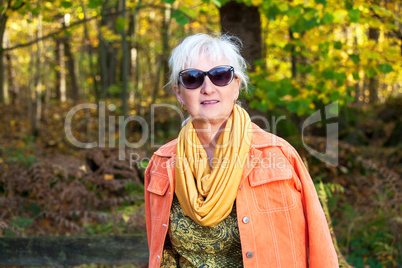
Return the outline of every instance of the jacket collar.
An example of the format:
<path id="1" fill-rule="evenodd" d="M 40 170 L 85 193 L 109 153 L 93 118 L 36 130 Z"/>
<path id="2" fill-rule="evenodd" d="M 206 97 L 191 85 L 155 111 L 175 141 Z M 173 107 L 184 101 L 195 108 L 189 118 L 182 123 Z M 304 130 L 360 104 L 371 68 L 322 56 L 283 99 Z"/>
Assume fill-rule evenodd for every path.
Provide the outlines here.
<path id="1" fill-rule="evenodd" d="M 252 132 L 251 147 L 258 148 L 262 148 L 272 146 L 282 146 L 281 138 L 275 135 L 265 131 L 258 126 L 256 124 L 252 123 Z M 177 140 L 178 139 L 174 139 L 161 147 L 154 153 L 157 155 L 163 157 L 169 157 L 169 158 L 175 155 L 176 154 Z"/>

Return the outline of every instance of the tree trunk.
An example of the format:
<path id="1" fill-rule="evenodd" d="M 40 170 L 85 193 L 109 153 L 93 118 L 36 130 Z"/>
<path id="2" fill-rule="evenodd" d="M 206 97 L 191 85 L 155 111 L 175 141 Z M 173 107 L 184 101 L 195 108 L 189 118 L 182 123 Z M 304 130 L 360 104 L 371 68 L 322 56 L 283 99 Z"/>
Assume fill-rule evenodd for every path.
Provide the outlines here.
<path id="1" fill-rule="evenodd" d="M 14 105 L 15 104 L 19 103 L 20 97 L 20 93 L 18 84 L 16 76 L 15 70 L 13 67 L 12 60 L 13 62 L 11 51 L 7 51 L 5 55 L 7 60 L 7 72 L 9 88 L 9 92 L 11 93 L 11 101 Z"/>
<path id="2" fill-rule="evenodd" d="M 130 16 L 130 22 L 131 20 L 129 31 L 131 33 L 130 52 L 130 57 L 131 61 L 130 68 L 130 73 L 132 78 L 134 82 L 133 85 L 133 89 L 130 93 L 130 102 L 131 100 L 136 108 L 138 108 L 139 107 L 135 105 L 136 98 L 136 93 L 138 96 L 139 88 L 140 67 L 139 56 L 138 43 L 136 40 L 137 28 L 137 15 L 142 2 L 142 0 L 138 0 L 138 1 L 134 10 L 132 16 Z"/>
<path id="3" fill-rule="evenodd" d="M 116 83 L 117 52 L 117 48 L 114 48 L 113 43 L 108 41 L 103 37 L 102 30 L 104 27 L 116 33 L 115 27 L 116 25 L 116 16 L 103 16 L 106 14 L 113 14 L 116 8 L 118 11 L 118 6 L 119 2 L 117 0 L 115 5 L 111 5 L 109 1 L 107 0 L 103 3 L 101 12 L 102 18 L 100 23 L 99 32 L 99 55 L 101 70 L 101 78 L 102 98 L 106 99 L 107 95 L 107 91 L 110 86 Z"/>
<path id="4" fill-rule="evenodd" d="M 71 48 L 69 42 L 69 38 L 63 38 L 65 53 L 65 55 L 67 59 L 67 66 L 70 80 L 69 81 L 69 86 L 71 94 L 71 98 L 76 102 L 79 101 L 80 97 L 80 90 L 77 78 L 76 71 L 76 65 L 74 57 L 71 52 Z"/>
<path id="5" fill-rule="evenodd" d="M 35 79 L 34 73 L 35 63 L 35 56 L 33 48 L 33 46 L 30 46 L 29 48 L 30 54 L 29 52 L 30 57 L 29 68 L 30 72 L 29 73 L 29 93 L 28 116 L 30 121 L 31 131 L 31 135 L 35 136 L 37 135 L 36 122 L 36 118 L 35 114 L 36 110 L 36 105 L 35 98 L 36 100 Z M 30 29 L 30 37 L 32 40 L 33 36 L 33 29 Z M 29 18 L 32 22 L 32 14 L 31 11 L 29 14 Z"/>
<path id="6" fill-rule="evenodd" d="M 2 53 L 2 55 L 0 58 L 2 68 L 1 70 L 3 75 L 2 80 L 2 86 L 3 90 L 1 98 L 1 103 L 8 104 L 9 102 L 9 84 L 6 82 L 9 80 L 9 76 L 7 71 L 6 61 L 7 54 L 6 53 Z"/>
<path id="7" fill-rule="evenodd" d="M 108 80 L 107 63 L 106 59 L 107 57 L 106 44 L 102 35 L 101 30 L 99 30 L 99 57 L 101 73 L 101 98 L 105 100 L 107 96 Z"/>
<path id="8" fill-rule="evenodd" d="M 258 7 L 252 6 L 247 6 L 243 3 L 238 3 L 235 1 L 230 1 L 224 5 L 219 9 L 220 13 L 220 18 L 222 33 L 226 33 L 234 35 L 240 38 L 243 43 L 243 48 L 242 53 L 244 57 L 250 65 L 251 72 L 254 68 L 254 61 L 261 59 L 261 22 Z"/>
<path id="9" fill-rule="evenodd" d="M 51 87 L 50 78 L 47 76 L 45 76 L 45 88 L 44 105 L 43 114 L 45 118 L 48 117 L 49 113 L 49 106 L 51 95 Z M 45 61 L 44 66 L 45 74 L 49 74 L 50 72 L 50 60 L 46 55 L 45 57 Z"/>
<path id="10" fill-rule="evenodd" d="M 169 46 L 169 37 L 170 35 L 169 28 L 171 20 L 171 6 L 169 5 L 165 12 L 162 31 L 163 43 L 162 53 L 163 52 L 162 62 L 163 70 L 162 68 L 163 82 L 163 86 L 167 84 L 169 82 L 169 78 L 166 74 L 168 73 L 169 68 L 168 63 L 170 51 Z"/>
<path id="11" fill-rule="evenodd" d="M 128 44 L 126 38 L 126 32 L 124 26 L 121 31 L 122 39 L 122 96 L 123 110 L 123 114 L 124 118 L 126 118 L 128 113 L 127 102 L 127 90 L 128 86 L 129 64 L 129 53 Z M 122 0 L 121 8 L 122 12 L 122 18 L 126 18 L 125 17 L 126 0 Z"/>
<path id="12" fill-rule="evenodd" d="M 42 113 L 41 112 L 42 104 L 41 99 L 42 83 L 41 62 L 42 56 L 43 42 L 39 41 L 37 44 L 36 70 L 36 77 L 35 94 L 33 114 L 34 118 L 34 123 L 32 126 L 32 135 L 36 137 L 39 133 L 40 126 Z M 42 23 L 41 4 L 41 0 L 38 0 L 38 8 L 39 12 L 38 17 L 37 34 L 36 38 L 39 39 L 42 37 Z"/>
<path id="13" fill-rule="evenodd" d="M 379 81 L 378 76 L 374 77 L 369 78 L 368 89 L 369 89 L 370 97 L 369 96 L 370 103 L 374 103 L 378 101 L 378 93 Z M 379 29 L 370 27 L 369 29 L 368 36 L 370 40 L 374 40 L 377 44 L 379 36 Z"/>
<path id="14" fill-rule="evenodd" d="M 355 102 L 357 107 L 359 107 L 361 103 L 360 98 L 361 94 L 360 81 L 356 81 L 355 86 Z M 357 35 L 358 37 L 357 30 L 358 24 L 355 24 L 354 33 L 354 53 L 357 54 L 358 54 L 358 44 Z M 359 65 L 357 69 L 358 71 L 360 68 L 360 62 Z"/>
<path id="15" fill-rule="evenodd" d="M 59 101 L 64 102 L 66 101 L 66 82 L 65 63 L 64 59 L 65 55 L 65 51 L 64 44 L 62 38 L 57 38 L 56 41 L 56 47 L 55 51 L 56 61 L 56 96 Z"/>
<path id="16" fill-rule="evenodd" d="M 3 39 L 5 31 L 7 19 L 8 19 L 7 15 L 6 10 L 3 10 L 0 14 L 0 103 L 5 103 L 6 99 L 6 94 L 4 85 L 6 80 L 5 77 L 4 58 L 3 60 L 4 55 L 3 46 Z M 4 0 L 0 0 L 0 5 L 1 7 L 5 7 L 5 2 Z"/>
<path id="17" fill-rule="evenodd" d="M 171 10 L 169 6 L 164 6 L 166 7 L 162 10 L 163 14 L 161 34 L 162 38 L 162 49 L 161 53 L 159 57 L 159 62 L 158 67 L 156 73 L 156 80 L 154 86 L 151 103 L 154 103 L 156 98 L 158 94 L 159 89 L 161 88 L 160 81 L 161 75 L 163 75 L 163 80 L 164 86 L 167 82 L 167 78 L 168 79 L 165 73 L 168 69 L 168 55 L 169 51 L 168 40 L 168 36 L 170 20 L 170 14 Z"/>
<path id="18" fill-rule="evenodd" d="M 295 45 L 293 44 L 294 38 L 293 33 L 291 29 L 289 29 L 289 36 L 291 44 L 291 75 L 292 79 L 296 79 L 297 73 L 297 57 L 295 51 L 296 53 Z"/>
<path id="19" fill-rule="evenodd" d="M 96 76 L 95 71 L 95 67 L 93 61 L 93 48 L 90 39 L 88 29 L 88 27 L 86 23 L 84 23 L 84 35 L 86 42 L 86 46 L 88 51 L 89 59 L 90 74 L 93 81 L 93 90 L 95 95 L 96 103 L 100 102 L 99 101 L 100 95 L 98 89 L 98 85 Z M 84 19 L 85 21 L 86 17 L 86 7 L 82 0 L 81 1 L 81 6 L 83 11 Z"/>

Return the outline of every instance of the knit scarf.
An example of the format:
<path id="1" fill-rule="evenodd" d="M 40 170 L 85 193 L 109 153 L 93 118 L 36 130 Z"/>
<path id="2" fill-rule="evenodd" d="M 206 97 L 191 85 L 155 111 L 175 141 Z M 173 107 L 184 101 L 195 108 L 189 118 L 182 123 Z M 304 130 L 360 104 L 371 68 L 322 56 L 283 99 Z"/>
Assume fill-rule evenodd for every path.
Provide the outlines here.
<path id="1" fill-rule="evenodd" d="M 178 138 L 175 169 L 175 182 L 176 180 L 175 192 L 185 215 L 189 217 L 197 223 L 203 226 L 213 226 L 225 219 L 231 212 L 235 200 L 245 164 L 248 156 L 251 140 L 251 121 L 247 112 L 238 105 L 234 105 L 233 111 L 219 137 L 215 150 L 211 169 L 206 152 L 201 144 L 193 125 L 192 120 L 189 120 L 180 133 Z"/>

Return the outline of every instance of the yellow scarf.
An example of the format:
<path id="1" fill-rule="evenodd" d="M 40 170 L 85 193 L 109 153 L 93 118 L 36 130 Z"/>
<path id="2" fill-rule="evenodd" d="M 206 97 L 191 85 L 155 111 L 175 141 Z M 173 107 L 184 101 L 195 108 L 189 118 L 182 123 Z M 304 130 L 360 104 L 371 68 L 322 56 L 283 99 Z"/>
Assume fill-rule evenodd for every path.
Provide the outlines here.
<path id="1" fill-rule="evenodd" d="M 191 120 L 187 123 L 181 131 L 178 138 L 175 171 L 175 182 L 176 180 L 175 192 L 185 215 L 189 217 L 199 224 L 205 226 L 213 226 L 220 222 L 228 216 L 232 210 L 233 204 L 236 198 L 237 192 L 248 155 L 251 142 L 251 121 L 249 116 L 246 111 L 235 104 L 232 114 L 228 120 L 225 127 L 218 140 L 215 150 L 211 170 L 206 152 L 200 142 Z"/>

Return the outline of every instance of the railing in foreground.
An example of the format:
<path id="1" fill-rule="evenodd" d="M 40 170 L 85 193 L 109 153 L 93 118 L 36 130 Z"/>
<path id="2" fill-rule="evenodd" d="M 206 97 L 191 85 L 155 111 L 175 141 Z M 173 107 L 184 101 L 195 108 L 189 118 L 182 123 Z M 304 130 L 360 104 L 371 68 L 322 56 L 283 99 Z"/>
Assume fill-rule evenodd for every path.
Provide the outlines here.
<path id="1" fill-rule="evenodd" d="M 76 236 L 52 236 L 46 237 L 14 238 L 4 237 L 0 238 L 0 266 L 74 266 L 93 263 L 104 264 L 148 263 L 148 247 L 145 235 L 117 235 L 115 236 L 90 236 L 86 237 Z"/>

